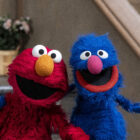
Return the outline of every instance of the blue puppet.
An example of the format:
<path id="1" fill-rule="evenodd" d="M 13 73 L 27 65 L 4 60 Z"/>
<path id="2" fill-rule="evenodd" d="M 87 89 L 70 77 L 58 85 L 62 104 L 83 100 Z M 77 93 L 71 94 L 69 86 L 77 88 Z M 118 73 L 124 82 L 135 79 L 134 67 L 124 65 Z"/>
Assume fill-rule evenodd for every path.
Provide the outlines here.
<path id="1" fill-rule="evenodd" d="M 4 96 L 0 96 L 0 109 L 4 107 L 6 103 L 5 98 Z"/>
<path id="2" fill-rule="evenodd" d="M 71 118 L 71 122 L 76 126 L 80 127 L 90 136 L 90 140 L 126 140 L 126 133 L 125 122 L 121 114 L 117 109 L 118 104 L 122 106 L 126 111 L 131 112 L 140 113 L 140 103 L 133 103 L 118 93 L 119 89 L 122 85 L 122 77 L 118 70 L 118 66 L 119 60 L 118 60 L 116 51 L 110 40 L 108 39 L 108 35 L 96 36 L 92 34 L 80 37 L 75 43 L 72 48 L 70 62 L 71 67 L 72 65 L 74 75 L 75 83 L 78 90 L 78 95 L 76 100 L 77 104 L 73 111 L 72 117 Z"/>

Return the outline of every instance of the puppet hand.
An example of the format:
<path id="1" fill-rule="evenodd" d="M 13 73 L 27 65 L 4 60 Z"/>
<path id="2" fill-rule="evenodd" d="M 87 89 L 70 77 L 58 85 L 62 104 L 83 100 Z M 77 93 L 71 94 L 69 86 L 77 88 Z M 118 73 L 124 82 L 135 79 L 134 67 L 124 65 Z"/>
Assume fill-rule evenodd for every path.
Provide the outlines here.
<path id="1" fill-rule="evenodd" d="M 134 104 L 133 104 L 132 108 L 132 112 L 139 113 L 140 113 L 140 103 L 136 103 Z"/>
<path id="2" fill-rule="evenodd" d="M 68 130 L 67 140 L 89 140 L 89 136 L 86 134 L 85 133 L 80 127 L 77 127 L 71 126 Z"/>

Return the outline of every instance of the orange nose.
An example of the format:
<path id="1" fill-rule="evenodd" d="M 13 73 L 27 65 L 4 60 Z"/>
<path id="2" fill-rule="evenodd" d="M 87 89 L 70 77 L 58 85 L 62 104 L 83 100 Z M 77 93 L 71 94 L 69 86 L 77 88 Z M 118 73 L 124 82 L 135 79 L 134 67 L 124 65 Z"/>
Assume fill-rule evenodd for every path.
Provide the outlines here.
<path id="1" fill-rule="evenodd" d="M 41 56 L 40 56 L 36 62 L 35 66 L 35 70 L 36 72 L 39 76 L 47 76 L 51 75 L 51 74 L 53 71 L 54 67 L 54 63 L 51 57 L 47 55 L 43 55 Z"/>

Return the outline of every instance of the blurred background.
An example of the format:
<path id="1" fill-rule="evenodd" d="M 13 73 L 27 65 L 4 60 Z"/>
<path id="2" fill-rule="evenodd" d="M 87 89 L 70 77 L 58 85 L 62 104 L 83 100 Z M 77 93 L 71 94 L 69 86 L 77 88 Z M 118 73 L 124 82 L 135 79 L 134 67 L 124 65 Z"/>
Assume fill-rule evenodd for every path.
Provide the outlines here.
<path id="1" fill-rule="evenodd" d="M 77 38 L 81 34 L 95 33 L 98 35 L 104 34 L 108 32 L 110 38 L 117 49 L 120 61 L 120 70 L 124 76 L 124 80 L 125 86 L 121 91 L 122 94 L 133 101 L 138 102 L 140 101 L 140 58 L 132 49 L 130 44 L 126 41 L 122 35 L 108 19 L 102 11 L 96 4 L 94 0 L 0 0 L 0 17 L 9 18 L 15 19 L 17 23 L 16 19 L 20 19 L 25 28 L 23 29 L 19 29 L 17 38 L 15 40 L 18 42 L 13 42 L 16 44 L 15 48 L 10 48 L 1 49 L 0 55 L 5 53 L 2 51 L 8 50 L 8 56 L 9 56 L 10 50 L 14 50 L 17 52 L 12 52 L 14 56 L 18 53 L 18 49 L 19 43 L 21 47 L 20 51 L 25 48 L 31 48 L 38 44 L 47 45 L 51 48 L 60 50 L 62 52 L 63 58 L 67 66 L 70 84 L 73 80 L 71 70 L 69 63 L 70 49 L 73 43 Z M 127 123 L 128 133 L 128 140 L 140 140 L 140 135 L 139 131 L 140 127 L 140 115 L 136 114 L 131 114 L 124 111 L 120 109 L 123 113 Z M 0 69 L 1 73 L 0 80 L 0 87 L 8 85 L 7 79 L 8 77 L 4 74 L 6 70 L 2 64 L 9 63 L 9 62 L 13 56 L 9 58 L 10 57 L 5 56 L 0 56 Z M 75 102 L 76 93 L 74 92 L 65 97 L 62 101 L 62 105 L 69 117 Z M 130 0 L 130 4 L 135 8 L 137 12 L 140 12 L 140 0 Z M 26 37 L 26 41 L 21 39 Z M 27 17 L 26 19 L 19 17 Z M 3 58 L 5 62 L 1 62 Z M 59 139 L 55 137 L 54 139 Z M 137 31 L 137 27 L 135 30 Z"/>

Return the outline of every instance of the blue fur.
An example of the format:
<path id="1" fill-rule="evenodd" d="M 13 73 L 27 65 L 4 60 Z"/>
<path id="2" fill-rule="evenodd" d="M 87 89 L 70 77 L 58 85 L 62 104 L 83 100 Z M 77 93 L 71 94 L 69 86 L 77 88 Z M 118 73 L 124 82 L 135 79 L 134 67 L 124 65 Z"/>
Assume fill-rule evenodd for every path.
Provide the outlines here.
<path id="1" fill-rule="evenodd" d="M 90 35 L 83 36 L 78 39 L 73 46 L 71 52 L 72 54 L 70 60 L 70 64 L 72 67 L 76 86 L 78 90 L 78 94 L 77 98 L 76 103 L 77 104 L 73 111 L 73 113 L 71 117 L 71 121 L 75 126 L 79 126 L 80 127 L 89 135 L 90 135 L 90 140 L 125 140 L 126 138 L 126 131 L 125 122 L 121 113 L 118 111 L 117 106 L 119 105 L 127 111 L 130 112 L 140 113 L 140 103 L 133 103 L 123 97 L 122 95 L 118 94 L 119 90 L 119 89 L 122 85 L 122 77 L 120 73 L 119 72 L 119 77 L 118 81 L 113 88 L 105 92 L 96 93 L 92 93 L 81 86 L 80 85 L 77 80 L 75 75 L 75 71 L 78 70 L 87 69 L 87 60 L 81 60 L 80 58 L 80 54 L 84 51 L 89 50 L 87 51 L 91 51 L 92 55 L 97 55 L 97 50 L 102 49 L 108 52 L 109 56 L 107 59 L 101 59 L 103 63 L 103 69 L 119 64 L 119 60 L 118 60 L 116 51 L 113 45 L 109 39 L 107 34 L 100 36 L 95 36 L 94 34 L 90 34 Z"/>
<path id="2" fill-rule="evenodd" d="M 0 109 L 2 109 L 5 105 L 6 104 L 5 97 L 4 96 L 0 96 Z"/>

